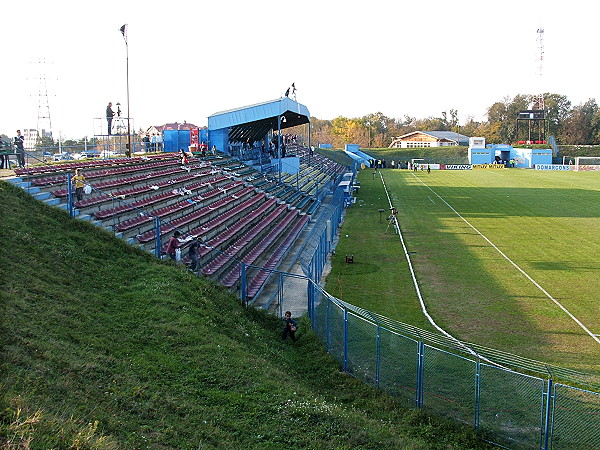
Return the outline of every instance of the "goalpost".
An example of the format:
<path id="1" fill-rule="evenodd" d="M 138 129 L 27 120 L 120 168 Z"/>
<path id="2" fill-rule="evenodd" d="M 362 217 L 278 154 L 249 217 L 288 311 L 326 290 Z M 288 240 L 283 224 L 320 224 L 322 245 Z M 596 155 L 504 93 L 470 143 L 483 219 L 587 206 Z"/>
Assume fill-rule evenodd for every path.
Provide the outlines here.
<path id="1" fill-rule="evenodd" d="M 575 171 L 600 171 L 600 157 L 575 157 Z"/>

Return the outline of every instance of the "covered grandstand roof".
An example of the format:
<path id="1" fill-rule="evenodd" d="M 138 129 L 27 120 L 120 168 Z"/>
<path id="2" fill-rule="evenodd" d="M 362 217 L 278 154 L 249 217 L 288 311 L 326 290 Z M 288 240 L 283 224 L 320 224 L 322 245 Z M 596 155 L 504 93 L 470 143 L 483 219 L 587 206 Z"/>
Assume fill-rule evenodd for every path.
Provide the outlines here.
<path id="1" fill-rule="evenodd" d="M 278 117 L 283 117 L 280 128 L 285 129 L 310 122 L 310 113 L 306 107 L 287 97 L 277 99 L 253 105 L 215 113 L 208 117 L 208 131 L 223 129 L 229 129 L 229 142 L 244 142 L 248 140 L 257 141 L 263 138 L 269 131 L 278 129 Z"/>

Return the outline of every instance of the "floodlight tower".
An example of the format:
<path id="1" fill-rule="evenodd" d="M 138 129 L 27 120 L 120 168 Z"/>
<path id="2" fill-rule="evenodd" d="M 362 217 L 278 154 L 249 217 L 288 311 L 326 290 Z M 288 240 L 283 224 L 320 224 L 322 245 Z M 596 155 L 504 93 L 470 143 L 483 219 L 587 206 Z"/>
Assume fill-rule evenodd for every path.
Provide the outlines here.
<path id="1" fill-rule="evenodd" d="M 544 29 L 541 27 L 537 29 L 537 40 L 539 53 L 538 64 L 538 75 L 541 83 L 543 73 L 544 51 Z M 535 104 L 533 109 L 545 110 L 544 97 L 543 91 L 539 94 L 538 94 L 535 100 Z M 542 82 L 539 86 L 541 87 Z"/>
<path id="2" fill-rule="evenodd" d="M 544 94 L 542 88 L 541 78 L 543 70 L 544 52 L 544 45 L 543 41 L 544 35 L 544 29 L 541 27 L 537 29 L 537 40 L 539 52 L 539 56 L 537 62 L 537 70 L 540 81 L 538 85 L 541 92 L 533 97 L 531 104 L 529 109 L 517 112 L 516 127 L 516 139 L 519 143 L 534 144 L 546 144 L 547 122 Z M 526 140 L 519 141 L 519 126 L 522 122 L 526 126 L 527 136 Z"/>

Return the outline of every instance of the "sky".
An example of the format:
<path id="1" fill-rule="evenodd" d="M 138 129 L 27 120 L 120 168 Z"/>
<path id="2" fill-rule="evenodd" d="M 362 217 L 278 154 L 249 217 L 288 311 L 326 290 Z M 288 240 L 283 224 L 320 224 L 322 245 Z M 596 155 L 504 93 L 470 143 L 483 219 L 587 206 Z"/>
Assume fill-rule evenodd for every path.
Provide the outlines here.
<path id="1" fill-rule="evenodd" d="M 556 93 L 566 95 L 575 106 L 599 95 L 596 19 L 600 8 L 595 2 L 576 0 L 568 2 L 529 0 L 488 2 L 469 0 L 423 0 L 416 2 L 372 0 L 368 2 L 330 0 L 291 2 L 282 0 L 148 1 L 112 1 L 23 0 L 3 5 L 3 23 L 0 29 L 2 52 L 0 132 L 13 137 L 17 128 L 48 128 L 47 101 L 54 138 L 76 139 L 104 132 L 106 103 L 119 103 L 127 116 L 127 65 L 129 69 L 129 112 L 135 130 L 169 122 L 190 122 L 200 126 L 207 126 L 207 117 L 217 112 L 279 98 L 295 82 L 298 102 L 306 106 L 314 118 L 327 119 L 343 116 L 352 118 L 378 112 L 392 118 L 441 116 L 441 112 L 456 108 L 461 124 L 470 118 L 484 121 L 487 108 L 497 101 L 520 94 Z M 538 28 L 544 28 L 544 57 L 540 76 Z M 128 23 L 128 47 L 118 28 Z"/>

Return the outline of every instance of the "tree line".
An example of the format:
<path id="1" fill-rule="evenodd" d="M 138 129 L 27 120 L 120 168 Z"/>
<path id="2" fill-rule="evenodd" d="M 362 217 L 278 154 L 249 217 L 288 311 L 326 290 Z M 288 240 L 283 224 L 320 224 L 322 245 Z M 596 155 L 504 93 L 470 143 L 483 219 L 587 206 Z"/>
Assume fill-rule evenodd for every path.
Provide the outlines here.
<path id="1" fill-rule="evenodd" d="M 394 138 L 415 131 L 451 131 L 471 137 L 476 136 L 485 138 L 487 142 L 494 143 L 515 144 L 524 137 L 521 130 L 517 136 L 517 116 L 520 111 L 533 109 L 539 96 L 518 94 L 514 98 L 506 97 L 487 108 L 486 120 L 478 122 L 471 116 L 467 117 L 464 123 L 460 125 L 457 110 L 443 111 L 439 117 L 432 116 L 420 119 L 406 115 L 401 118 L 390 118 L 379 112 L 356 118 L 349 118 L 341 116 L 331 120 L 322 120 L 311 116 L 312 144 L 330 144 L 341 149 L 347 143 L 359 144 L 363 148 L 379 148 L 388 147 Z M 584 103 L 574 106 L 565 95 L 547 93 L 543 95 L 546 114 L 546 124 L 545 137 L 553 136 L 560 145 L 600 145 L 600 109 L 595 99 L 590 99 Z"/>

